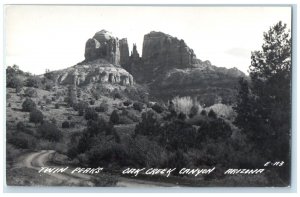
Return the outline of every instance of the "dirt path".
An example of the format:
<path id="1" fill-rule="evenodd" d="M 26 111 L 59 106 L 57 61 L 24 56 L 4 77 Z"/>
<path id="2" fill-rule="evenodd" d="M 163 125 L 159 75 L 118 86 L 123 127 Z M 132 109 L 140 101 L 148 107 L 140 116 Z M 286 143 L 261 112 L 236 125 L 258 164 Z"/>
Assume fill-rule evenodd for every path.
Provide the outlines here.
<path id="1" fill-rule="evenodd" d="M 41 167 L 47 167 L 58 168 L 62 166 L 55 166 L 51 165 L 51 166 L 47 164 L 52 154 L 56 152 L 53 150 L 42 150 L 37 152 L 28 153 L 20 158 L 17 163 L 16 167 L 25 167 L 33 169 L 37 171 L 41 170 Z M 96 186 L 91 180 L 93 178 L 91 175 L 75 173 L 70 173 L 74 168 L 69 168 L 63 173 L 46 173 L 48 175 L 62 182 L 63 185 L 76 186 Z M 167 187 L 176 186 L 171 184 L 156 182 L 148 181 L 132 179 L 123 177 L 119 177 L 116 186 L 119 187 L 140 187 L 138 188 L 145 187 Z M 45 173 L 42 173 L 41 173 L 41 175 Z"/>

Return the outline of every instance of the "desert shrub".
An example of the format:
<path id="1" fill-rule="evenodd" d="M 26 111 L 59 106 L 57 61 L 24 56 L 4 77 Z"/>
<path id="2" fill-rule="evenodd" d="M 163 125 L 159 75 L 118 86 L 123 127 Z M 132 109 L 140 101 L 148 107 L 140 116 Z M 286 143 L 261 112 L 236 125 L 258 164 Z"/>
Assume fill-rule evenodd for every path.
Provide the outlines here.
<path id="1" fill-rule="evenodd" d="M 14 145 L 19 148 L 24 149 L 33 149 L 36 147 L 36 143 L 37 139 L 34 136 L 24 133 L 21 132 L 17 134 L 10 137 L 8 137 L 8 142 Z"/>
<path id="2" fill-rule="evenodd" d="M 46 121 L 45 121 L 38 127 L 37 131 L 40 136 L 44 139 L 54 142 L 55 142 L 59 141 L 62 135 L 61 131 L 58 129 L 56 125 Z"/>
<path id="3" fill-rule="evenodd" d="M 151 108 L 158 113 L 162 113 L 164 111 L 164 107 L 161 105 L 157 103 L 155 103 Z"/>
<path id="4" fill-rule="evenodd" d="M 46 104 L 51 104 L 52 103 L 51 99 L 47 98 L 46 100 Z"/>
<path id="5" fill-rule="evenodd" d="M 35 123 L 35 124 L 39 123 L 42 123 L 43 121 L 44 116 L 43 115 L 41 111 L 36 109 L 35 109 L 31 111 L 30 114 L 29 121 Z"/>
<path id="6" fill-rule="evenodd" d="M 206 110 L 203 109 L 200 114 L 203 116 L 206 116 L 207 114 Z"/>
<path id="7" fill-rule="evenodd" d="M 180 112 L 177 117 L 178 119 L 183 121 L 186 120 L 187 117 L 185 113 L 181 112 Z"/>
<path id="8" fill-rule="evenodd" d="M 84 111 L 88 108 L 88 103 L 83 101 L 80 101 L 80 102 L 73 105 L 73 109 L 76 111 L 78 111 L 79 116 L 83 116 L 84 115 Z"/>
<path id="9" fill-rule="evenodd" d="M 161 131 L 159 120 L 158 116 L 156 112 L 152 110 L 148 110 L 147 112 L 143 112 L 142 115 L 142 121 L 138 124 L 136 126 L 135 131 L 135 135 L 141 134 L 142 135 L 153 136 L 158 135 Z"/>
<path id="10" fill-rule="evenodd" d="M 97 111 L 96 113 L 95 109 L 91 108 L 86 108 L 85 112 L 85 116 L 84 116 L 86 120 L 97 120 L 98 116 Z"/>
<path id="11" fill-rule="evenodd" d="M 132 104 L 132 101 L 128 100 L 124 101 L 123 104 L 124 106 L 128 106 Z"/>
<path id="12" fill-rule="evenodd" d="M 52 90 L 53 84 L 52 84 L 48 82 L 48 83 L 45 84 L 45 90 L 50 91 Z"/>
<path id="13" fill-rule="evenodd" d="M 57 123 L 57 122 L 55 118 L 51 118 L 50 121 L 51 123 L 56 125 Z"/>
<path id="14" fill-rule="evenodd" d="M 90 105 L 94 105 L 95 104 L 95 100 L 93 99 L 92 99 L 89 101 Z"/>
<path id="15" fill-rule="evenodd" d="M 11 103 L 8 103 L 8 107 L 11 107 Z"/>
<path id="16" fill-rule="evenodd" d="M 172 99 L 172 103 L 174 104 L 174 107 L 177 112 L 182 112 L 186 114 L 190 114 L 189 113 L 191 109 L 194 104 L 192 99 L 190 99 L 192 98 L 188 96 L 186 97 L 177 97 L 179 96 L 176 97 Z"/>
<path id="17" fill-rule="evenodd" d="M 72 116 L 68 116 L 67 119 L 70 120 L 72 119 Z"/>
<path id="18" fill-rule="evenodd" d="M 27 99 L 23 102 L 22 107 L 22 111 L 27 112 L 29 112 L 36 108 L 36 105 L 34 101 L 29 98 L 25 98 Z"/>
<path id="19" fill-rule="evenodd" d="M 114 124 L 118 124 L 120 119 L 118 112 L 118 110 L 114 110 L 111 115 L 110 118 L 110 122 Z"/>
<path id="20" fill-rule="evenodd" d="M 109 122 L 108 122 L 101 118 L 96 119 L 98 120 L 92 120 L 88 122 L 87 133 L 91 136 L 95 136 L 99 134 L 111 135 L 115 132 L 114 129 L 113 125 Z"/>
<path id="21" fill-rule="evenodd" d="M 41 86 L 41 82 L 40 78 L 39 78 L 35 76 L 33 76 L 29 77 L 26 81 L 26 86 L 29 87 L 40 88 Z"/>
<path id="22" fill-rule="evenodd" d="M 176 121 L 173 121 L 168 124 L 164 125 L 161 129 L 163 132 L 159 133 L 160 135 L 160 142 L 164 145 L 166 145 L 166 148 L 170 150 L 174 150 L 179 149 L 185 150 L 185 151 L 191 148 L 196 148 L 198 144 L 196 138 L 197 140 L 198 133 L 196 129 L 189 124 L 188 124 L 183 121 L 179 120 L 174 120 Z"/>
<path id="23" fill-rule="evenodd" d="M 182 150 L 177 150 L 174 152 L 172 152 L 167 155 L 166 162 L 165 161 L 164 167 L 170 167 L 178 169 L 180 169 L 187 166 L 188 162 L 188 158 L 187 157 Z"/>
<path id="24" fill-rule="evenodd" d="M 25 124 L 23 122 L 19 121 L 16 126 L 18 131 L 23 131 L 25 128 Z"/>
<path id="25" fill-rule="evenodd" d="M 54 97 L 51 98 L 52 101 L 56 101 L 56 98 Z"/>
<path id="26" fill-rule="evenodd" d="M 118 117 L 120 118 L 119 119 L 118 124 L 130 124 L 134 123 L 134 121 L 128 117 L 123 115 L 122 115 Z"/>
<path id="27" fill-rule="evenodd" d="M 55 80 L 55 76 L 53 72 L 51 72 L 48 70 L 46 70 L 46 74 L 45 72 L 44 76 L 46 79 L 54 81 Z"/>
<path id="28" fill-rule="evenodd" d="M 75 128 L 76 123 L 74 122 L 70 122 L 70 128 Z"/>
<path id="29" fill-rule="evenodd" d="M 148 94 L 146 88 L 138 85 L 133 86 L 135 87 L 127 87 L 124 91 L 127 97 L 132 100 L 146 103 L 148 102 Z"/>
<path id="30" fill-rule="evenodd" d="M 7 76 L 7 87 L 12 88 L 16 88 L 21 89 L 23 87 L 23 83 L 21 79 L 16 76 L 10 76 L 12 77 Z"/>
<path id="31" fill-rule="evenodd" d="M 62 124 L 62 128 L 70 128 L 70 125 L 68 121 L 64 121 Z"/>
<path id="32" fill-rule="evenodd" d="M 199 106 L 197 105 L 193 105 L 190 111 L 189 116 L 191 118 L 198 114 L 199 108 Z"/>
<path id="33" fill-rule="evenodd" d="M 88 105 L 89 106 L 87 102 L 81 101 L 79 101 L 79 102 L 73 105 L 73 109 L 76 111 L 78 111 L 83 110 L 84 111 L 87 107 L 88 109 Z"/>
<path id="34" fill-rule="evenodd" d="M 122 112 L 122 116 L 124 116 L 130 119 L 134 122 L 138 122 L 140 121 L 140 117 L 135 113 L 139 113 L 133 110 L 123 109 Z"/>
<path id="35" fill-rule="evenodd" d="M 229 118 L 234 117 L 234 112 L 231 106 L 230 106 L 220 103 L 216 104 L 215 104 L 212 106 L 208 108 L 211 109 L 219 116 L 226 117 L 224 118 Z"/>
<path id="36" fill-rule="evenodd" d="M 128 155 L 124 147 L 120 144 L 113 141 L 103 141 L 103 142 L 93 147 L 86 153 L 88 158 L 89 164 L 90 166 L 94 167 L 101 166 L 113 168 L 117 168 L 121 166 L 125 166 L 128 165 Z"/>
<path id="37" fill-rule="evenodd" d="M 209 114 L 208 112 L 208 117 L 216 119 L 214 118 L 217 118 L 217 115 L 212 108 L 211 110 L 210 108 Z"/>
<path id="38" fill-rule="evenodd" d="M 26 88 L 24 92 L 25 96 L 30 97 L 37 97 L 37 92 L 34 88 L 28 87 L 30 88 Z"/>
<path id="39" fill-rule="evenodd" d="M 213 119 L 206 121 L 202 121 L 202 125 L 201 123 L 199 130 L 198 128 L 199 136 L 201 136 L 201 140 L 209 139 L 213 139 L 215 140 L 219 139 L 223 140 L 227 139 L 231 136 L 232 132 L 230 125 L 226 123 L 223 119 L 219 118 L 215 119 Z"/>
<path id="40" fill-rule="evenodd" d="M 96 111 L 99 112 L 104 112 L 108 111 L 108 109 L 109 105 L 105 102 L 102 102 L 99 107 L 96 107 Z"/>
<path id="41" fill-rule="evenodd" d="M 59 103 L 55 103 L 55 109 L 59 109 L 60 107 Z"/>
<path id="42" fill-rule="evenodd" d="M 136 110 L 141 112 L 144 108 L 144 104 L 140 102 L 136 102 L 133 104 L 133 108 Z"/>

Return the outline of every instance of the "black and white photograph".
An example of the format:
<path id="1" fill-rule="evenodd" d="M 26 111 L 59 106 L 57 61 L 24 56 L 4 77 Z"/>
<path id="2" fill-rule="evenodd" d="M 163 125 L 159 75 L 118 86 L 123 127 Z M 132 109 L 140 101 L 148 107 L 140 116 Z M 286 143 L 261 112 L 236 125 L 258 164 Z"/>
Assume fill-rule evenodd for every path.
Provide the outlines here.
<path id="1" fill-rule="evenodd" d="M 168 187 L 270 187 L 287 188 L 291 186 L 292 144 L 292 45 L 293 38 L 292 5 L 225 6 L 111 5 L 4 5 L 4 26 L 5 108 L 5 182 L 8 187 L 20 186 L 29 187 L 43 186 L 141 188 Z"/>

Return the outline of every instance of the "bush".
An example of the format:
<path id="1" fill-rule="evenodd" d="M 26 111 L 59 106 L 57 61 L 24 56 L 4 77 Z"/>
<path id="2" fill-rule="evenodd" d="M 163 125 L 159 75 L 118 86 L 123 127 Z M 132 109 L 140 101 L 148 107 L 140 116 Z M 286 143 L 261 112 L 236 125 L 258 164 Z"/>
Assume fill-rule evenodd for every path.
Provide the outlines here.
<path id="1" fill-rule="evenodd" d="M 189 117 L 192 118 L 196 115 L 197 115 L 199 110 L 199 106 L 197 105 L 193 105 L 190 111 Z"/>
<path id="2" fill-rule="evenodd" d="M 25 127 L 25 124 L 22 122 L 20 120 L 17 124 L 17 130 L 20 131 L 24 131 Z"/>
<path id="3" fill-rule="evenodd" d="M 150 136 L 154 136 L 159 134 L 161 130 L 160 129 L 160 125 L 157 113 L 155 111 L 151 110 L 142 113 L 142 121 L 137 125 L 136 126 L 135 131 L 135 135 L 139 134 L 144 135 Z"/>
<path id="4" fill-rule="evenodd" d="M 182 112 L 181 111 L 178 115 L 177 119 L 178 117 L 178 119 L 183 121 L 186 120 L 187 117 L 186 114 L 185 114 Z"/>
<path id="5" fill-rule="evenodd" d="M 30 97 L 37 97 L 37 91 L 33 88 L 30 87 L 28 88 L 24 91 L 25 96 Z"/>
<path id="6" fill-rule="evenodd" d="M 123 95 L 119 92 L 115 92 L 114 95 L 114 99 L 122 99 L 123 97 Z"/>
<path id="7" fill-rule="evenodd" d="M 164 107 L 157 103 L 155 103 L 151 108 L 158 113 L 162 113 L 164 111 Z"/>
<path id="8" fill-rule="evenodd" d="M 70 125 L 68 121 L 64 121 L 62 124 L 62 128 L 70 128 Z"/>
<path id="9" fill-rule="evenodd" d="M 43 121 L 43 117 L 44 119 L 42 112 L 36 109 L 35 109 L 30 112 L 30 116 L 29 121 L 35 123 L 35 124 L 40 123 L 44 122 Z"/>
<path id="10" fill-rule="evenodd" d="M 37 131 L 40 136 L 41 134 L 41 137 L 50 141 L 55 142 L 59 141 L 62 135 L 61 131 L 59 130 L 55 124 L 50 123 L 46 121 L 44 121 L 39 127 Z"/>
<path id="11" fill-rule="evenodd" d="M 22 80 L 15 76 L 9 77 L 8 75 L 7 78 L 7 87 L 11 88 L 15 88 L 17 91 L 18 92 L 20 91 L 23 86 L 23 84 Z"/>
<path id="12" fill-rule="evenodd" d="M 175 97 L 172 101 L 173 105 L 174 103 L 174 107 L 177 113 L 178 112 L 184 112 L 182 113 L 187 114 L 189 113 L 191 109 L 194 104 L 192 99 L 190 99 L 192 98 L 188 96 L 186 97 L 177 97 L 179 96 Z"/>
<path id="13" fill-rule="evenodd" d="M 59 109 L 60 106 L 59 103 L 56 103 L 55 105 L 55 109 Z"/>
<path id="14" fill-rule="evenodd" d="M 70 128 L 75 128 L 76 123 L 75 122 L 71 122 L 70 124 Z"/>
<path id="15" fill-rule="evenodd" d="M 40 78 L 33 76 L 31 77 L 29 77 L 26 81 L 26 86 L 29 87 L 39 88 L 41 86 L 41 82 Z"/>
<path id="16" fill-rule="evenodd" d="M 46 100 L 46 104 L 51 104 L 52 103 L 51 99 L 47 98 Z"/>
<path id="17" fill-rule="evenodd" d="M 130 124 L 134 123 L 134 121 L 128 117 L 123 115 L 122 115 L 118 117 L 120 118 L 119 119 L 118 124 Z"/>
<path id="18" fill-rule="evenodd" d="M 136 110 L 141 112 L 144 108 L 144 104 L 140 102 L 136 102 L 133 104 L 133 108 Z"/>
<path id="19" fill-rule="evenodd" d="M 95 104 L 95 100 L 93 99 L 92 99 L 89 101 L 90 105 L 94 105 Z"/>
<path id="20" fill-rule="evenodd" d="M 199 130 L 198 128 L 199 136 L 201 136 L 201 137 L 202 142 L 204 140 L 211 139 L 218 140 L 216 139 L 224 140 L 228 139 L 231 136 L 232 132 L 231 127 L 223 120 L 219 118 L 218 119 L 214 119 L 209 121 L 202 121 L 202 125 L 201 123 Z"/>
<path id="21" fill-rule="evenodd" d="M 36 147 L 36 143 L 37 139 L 33 136 L 25 133 L 19 133 L 13 136 L 8 137 L 8 142 L 14 145 L 19 148 L 24 149 L 34 149 Z"/>
<path id="22" fill-rule="evenodd" d="M 36 109 L 36 105 L 33 100 L 29 99 L 31 98 L 25 98 L 27 99 L 23 102 L 22 107 L 22 111 L 27 112 L 29 112 L 33 110 L 34 109 Z"/>
<path id="23" fill-rule="evenodd" d="M 119 115 L 117 110 L 114 110 L 111 115 L 110 118 L 110 122 L 114 124 L 118 124 L 120 119 Z"/>
<path id="24" fill-rule="evenodd" d="M 124 101 L 123 104 L 124 106 L 128 106 L 132 104 L 132 101 L 128 100 L 126 101 Z"/>
<path id="25" fill-rule="evenodd" d="M 85 111 L 85 119 L 88 120 L 97 120 L 98 116 L 98 115 L 94 109 L 92 108 L 87 108 Z"/>
<path id="26" fill-rule="evenodd" d="M 214 112 L 215 111 L 211 109 L 208 114 L 208 117 L 213 118 L 213 119 L 217 118 L 217 114 Z"/>
<path id="27" fill-rule="evenodd" d="M 105 102 L 102 102 L 99 107 L 97 107 L 94 109 L 98 112 L 104 112 L 108 111 L 108 109 L 109 105 Z"/>
<path id="28" fill-rule="evenodd" d="M 55 118 L 52 118 L 50 121 L 51 123 L 56 125 L 57 122 Z"/>
<path id="29" fill-rule="evenodd" d="M 200 114 L 203 116 L 206 116 L 207 114 L 206 110 L 203 109 Z"/>

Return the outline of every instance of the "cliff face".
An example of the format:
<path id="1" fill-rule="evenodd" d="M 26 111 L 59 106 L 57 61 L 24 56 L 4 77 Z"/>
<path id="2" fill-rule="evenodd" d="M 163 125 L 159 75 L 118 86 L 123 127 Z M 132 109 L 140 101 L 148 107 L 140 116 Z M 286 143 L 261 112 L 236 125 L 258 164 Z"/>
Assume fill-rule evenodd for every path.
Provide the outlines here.
<path id="1" fill-rule="evenodd" d="M 121 67 L 117 67 L 102 59 L 99 59 L 85 63 L 79 64 L 69 68 L 60 71 L 57 82 L 62 85 L 73 85 L 77 86 L 86 85 L 92 83 L 105 83 L 116 84 L 124 86 L 129 86 L 133 85 L 133 79 L 132 75 L 122 68 Z"/>
<path id="2" fill-rule="evenodd" d="M 164 33 L 152 31 L 144 36 L 142 56 L 141 58 L 136 58 L 136 49 L 134 49 L 129 60 L 129 65 L 127 69 L 134 77 L 137 82 L 148 84 L 150 91 L 150 95 L 156 98 L 166 100 L 178 95 L 183 96 L 193 96 L 204 103 L 211 104 L 220 98 L 226 103 L 230 103 L 234 100 L 236 91 L 235 88 L 237 85 L 239 77 L 245 77 L 244 73 L 235 68 L 229 69 L 214 66 L 208 61 L 202 61 L 196 57 L 193 50 L 187 46 L 184 40 L 176 38 Z"/>
<path id="3" fill-rule="evenodd" d="M 185 68 L 193 65 L 193 61 L 196 57 L 192 49 L 189 48 L 184 41 L 163 33 L 161 32 L 156 32 L 152 31 L 144 36 L 143 49 L 143 56 L 142 58 L 146 66 L 147 65 L 159 65 L 166 68 L 170 67 L 177 68 Z"/>
<path id="4" fill-rule="evenodd" d="M 89 61 L 101 58 L 106 60 L 110 63 L 114 65 L 126 64 L 124 62 L 128 62 L 129 56 L 129 52 L 128 48 L 127 39 L 122 39 L 120 40 L 112 35 L 111 33 L 105 30 L 101 30 L 94 35 L 93 38 L 88 39 L 86 43 L 85 52 L 85 61 Z"/>

